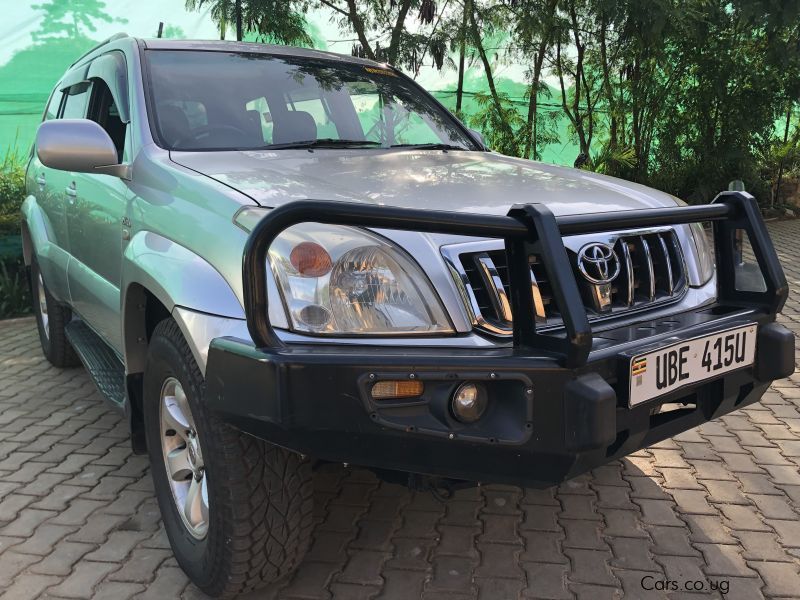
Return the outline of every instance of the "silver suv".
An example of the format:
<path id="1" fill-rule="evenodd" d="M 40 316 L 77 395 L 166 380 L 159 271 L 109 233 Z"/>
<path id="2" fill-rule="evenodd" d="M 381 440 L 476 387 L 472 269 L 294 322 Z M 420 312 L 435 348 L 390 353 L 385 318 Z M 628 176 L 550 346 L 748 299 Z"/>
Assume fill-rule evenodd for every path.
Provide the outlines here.
<path id="1" fill-rule="evenodd" d="M 752 196 L 725 191 L 712 204 L 691 207 L 664 193 L 601 175 L 497 155 L 417 84 L 389 65 L 311 50 L 240 43 L 139 40 L 119 34 L 78 59 L 55 86 L 30 156 L 22 233 L 43 351 L 54 366 L 84 365 L 111 404 L 128 417 L 134 451 L 149 454 L 159 506 L 177 561 L 200 588 L 211 595 L 231 596 L 275 581 L 294 571 L 308 546 L 312 527 L 312 468 L 333 461 L 363 466 L 386 478 L 443 494 L 480 481 L 547 487 L 758 400 L 772 381 L 794 371 L 794 338 L 774 321 L 787 296 L 787 283 Z"/>

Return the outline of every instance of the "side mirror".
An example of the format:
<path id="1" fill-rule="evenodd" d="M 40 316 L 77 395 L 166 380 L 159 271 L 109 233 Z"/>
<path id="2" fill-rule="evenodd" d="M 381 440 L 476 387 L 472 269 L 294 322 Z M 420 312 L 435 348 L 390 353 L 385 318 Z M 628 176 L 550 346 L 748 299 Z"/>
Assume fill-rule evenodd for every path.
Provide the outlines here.
<path id="1" fill-rule="evenodd" d="M 39 126 L 36 136 L 36 149 L 39 160 L 47 167 L 58 170 L 112 175 L 125 179 L 130 179 L 129 166 L 119 164 L 117 150 L 107 132 L 98 124 L 88 119 L 63 119 L 46 121 Z"/>
<path id="2" fill-rule="evenodd" d="M 471 134 L 473 138 L 482 148 L 486 149 L 487 147 L 485 143 L 483 135 L 478 131 L 474 129 L 469 129 L 469 133 Z"/>

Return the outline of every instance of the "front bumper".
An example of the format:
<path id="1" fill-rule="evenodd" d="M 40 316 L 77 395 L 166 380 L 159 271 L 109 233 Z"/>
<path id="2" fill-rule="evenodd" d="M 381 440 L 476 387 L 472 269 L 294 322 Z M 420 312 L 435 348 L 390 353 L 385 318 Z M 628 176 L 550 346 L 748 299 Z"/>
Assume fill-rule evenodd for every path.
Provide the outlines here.
<path id="1" fill-rule="evenodd" d="M 296 202 L 273 210 L 253 228 L 243 258 L 244 306 L 252 342 L 218 337 L 210 346 L 206 374 L 206 403 L 224 420 L 246 432 L 314 458 L 457 479 L 539 486 L 551 485 L 759 400 L 771 381 L 794 371 L 794 341 L 792 333 L 773 322 L 789 295 L 787 282 L 753 196 L 727 191 L 711 205 L 556 217 L 544 205 L 515 206 L 506 217 L 327 202 Z M 500 238 L 505 240 L 513 324 L 513 346 L 502 349 L 385 348 L 376 346 L 284 345 L 269 322 L 265 261 L 272 241 L 287 227 L 306 221 Z M 561 237 L 566 235 L 703 221 L 713 222 L 717 272 L 717 303 L 689 312 L 592 331 Z M 676 390 L 657 399 L 628 409 L 629 356 L 684 340 L 748 324 L 759 327 L 754 365 Z M 538 327 L 531 286 L 530 256 L 541 256 L 564 327 L 547 332 Z M 489 408 L 483 418 L 471 425 L 461 424 L 450 415 L 449 402 L 456 387 L 466 381 L 480 381 L 488 391 Z M 376 380 L 413 378 L 425 382 L 425 394 L 412 402 L 373 401 L 369 390 Z M 737 277 L 737 241 L 747 235 L 763 278 L 763 286 L 748 289 Z M 668 403 L 679 407 L 669 412 L 657 410 Z"/>
<path id="2" fill-rule="evenodd" d="M 787 376 L 794 370 L 794 338 L 790 331 L 775 323 L 768 314 L 745 310 L 720 315 L 716 308 L 606 331 L 584 366 L 566 369 L 550 358 L 525 356 L 514 350 L 444 350 L 302 346 L 272 350 L 257 350 L 252 344 L 230 338 L 215 339 L 209 353 L 206 402 L 223 420 L 246 432 L 292 450 L 324 460 L 458 479 L 539 487 L 552 485 L 759 400 L 772 379 Z M 627 356 L 631 353 L 748 323 L 759 324 L 755 365 L 679 390 L 629 410 L 627 403 Z M 481 381 L 488 391 L 490 407 L 477 424 L 465 425 L 452 418 L 448 408 L 453 391 L 463 381 Z M 413 376 L 426 384 L 423 398 L 404 401 L 374 401 L 369 393 L 372 384 L 383 379 L 405 379 Z M 664 405 L 686 403 L 688 407 L 665 413 L 655 410 Z"/>

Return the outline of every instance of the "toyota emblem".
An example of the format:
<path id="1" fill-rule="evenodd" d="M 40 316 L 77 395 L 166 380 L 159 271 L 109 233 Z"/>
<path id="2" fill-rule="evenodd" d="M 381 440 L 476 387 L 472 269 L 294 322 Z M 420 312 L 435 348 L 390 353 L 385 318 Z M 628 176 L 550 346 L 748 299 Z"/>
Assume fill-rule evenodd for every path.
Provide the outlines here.
<path id="1" fill-rule="evenodd" d="M 606 244 L 597 242 L 588 244 L 582 247 L 578 253 L 578 268 L 586 280 L 595 285 L 606 285 L 610 283 L 619 275 L 621 266 L 618 258 L 613 248 Z"/>

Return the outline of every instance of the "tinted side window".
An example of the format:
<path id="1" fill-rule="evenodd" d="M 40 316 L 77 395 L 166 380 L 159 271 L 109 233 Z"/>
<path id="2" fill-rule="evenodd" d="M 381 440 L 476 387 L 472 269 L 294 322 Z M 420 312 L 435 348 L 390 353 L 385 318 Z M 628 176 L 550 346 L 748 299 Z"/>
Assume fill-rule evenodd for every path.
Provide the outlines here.
<path id="1" fill-rule="evenodd" d="M 66 96 L 61 113 L 60 118 L 68 119 L 85 118 L 92 85 L 90 82 L 82 82 L 72 86 L 65 91 Z"/>
<path id="2" fill-rule="evenodd" d="M 121 120 L 118 109 L 111 92 L 107 85 L 103 80 L 98 79 L 93 82 L 92 88 L 91 102 L 87 117 L 101 126 L 106 131 L 116 147 L 119 161 L 122 162 L 126 132 L 126 124 Z"/>

